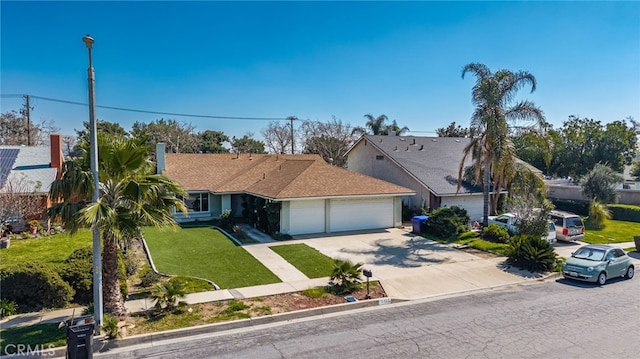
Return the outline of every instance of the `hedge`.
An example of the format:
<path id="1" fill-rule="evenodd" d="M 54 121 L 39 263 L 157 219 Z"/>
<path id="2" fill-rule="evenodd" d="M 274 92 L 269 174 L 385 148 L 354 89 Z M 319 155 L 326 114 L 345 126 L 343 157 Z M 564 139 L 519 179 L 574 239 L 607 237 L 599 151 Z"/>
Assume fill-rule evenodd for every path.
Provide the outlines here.
<path id="1" fill-rule="evenodd" d="M 557 199 L 551 199 L 552 202 L 557 210 L 565 211 L 577 214 L 583 216 L 589 216 L 589 206 L 590 202 L 586 201 L 567 200 Z"/>
<path id="2" fill-rule="evenodd" d="M 68 305 L 75 293 L 74 289 L 66 282 L 62 279 L 56 270 L 51 266 L 46 264 L 34 262 L 12 266 L 0 271 L 0 279 L 2 282 L 2 299 L 8 299 L 17 303 L 21 312 L 30 311 L 37 311 L 46 308 L 60 308 Z"/>
<path id="3" fill-rule="evenodd" d="M 607 206 L 611 214 L 611 218 L 615 220 L 634 222 L 640 222 L 640 206 L 627 205 L 615 204 L 611 204 Z"/>

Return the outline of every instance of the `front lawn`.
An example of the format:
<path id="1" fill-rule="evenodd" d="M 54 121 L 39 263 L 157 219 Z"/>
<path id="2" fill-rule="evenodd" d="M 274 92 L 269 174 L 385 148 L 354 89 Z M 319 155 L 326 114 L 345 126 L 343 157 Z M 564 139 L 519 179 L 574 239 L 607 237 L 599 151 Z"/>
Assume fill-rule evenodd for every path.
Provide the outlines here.
<path id="1" fill-rule="evenodd" d="M 58 323 L 49 323 L 15 328 L 4 328 L 0 329 L 0 353 L 4 354 L 15 354 L 17 349 L 16 346 L 20 344 L 28 346 L 32 349 L 42 350 L 42 354 L 48 354 L 50 348 L 52 348 L 66 345 L 66 330 L 58 328 Z"/>
<path id="2" fill-rule="evenodd" d="M 144 228 L 144 234 L 154 263 L 158 271 L 168 274 L 191 276 L 209 279 L 222 288 L 236 288 L 280 282 L 279 278 L 241 247 L 236 245 L 219 231 L 211 228 L 183 228 L 175 231 L 150 228 Z"/>
<path id="3" fill-rule="evenodd" d="M 640 235 L 640 223 L 634 222 L 611 220 L 606 220 L 604 229 L 599 229 L 585 228 L 585 236 L 583 241 L 592 244 L 606 244 L 628 242 L 634 242 L 634 235 Z"/>
<path id="4" fill-rule="evenodd" d="M 36 261 L 43 263 L 55 264 L 59 264 L 69 257 L 69 255 L 77 249 L 92 245 L 92 236 L 90 230 L 80 230 L 73 237 L 66 233 L 61 233 L 45 237 L 28 239 L 11 240 L 10 248 L 0 250 L 0 268 L 5 268 L 15 264 Z"/>
<path id="5" fill-rule="evenodd" d="M 310 278 L 318 278 L 331 276 L 333 269 L 333 259 L 324 255 L 317 250 L 308 246 L 305 244 L 293 244 L 291 245 L 284 245 L 272 246 L 269 248 L 278 254 L 303 273 Z"/>

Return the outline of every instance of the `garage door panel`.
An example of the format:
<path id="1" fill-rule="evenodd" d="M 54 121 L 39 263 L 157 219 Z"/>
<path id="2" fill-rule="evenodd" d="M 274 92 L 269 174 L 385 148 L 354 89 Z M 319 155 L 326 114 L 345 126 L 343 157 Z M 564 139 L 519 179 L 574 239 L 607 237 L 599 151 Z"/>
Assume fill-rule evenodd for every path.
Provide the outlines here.
<path id="1" fill-rule="evenodd" d="M 394 214 L 393 198 L 377 198 L 373 199 L 332 200 L 330 206 L 330 228 L 331 232 L 383 228 L 393 227 L 393 212 Z"/>
<path id="2" fill-rule="evenodd" d="M 294 201 L 290 202 L 290 228 L 289 233 L 293 235 L 298 234 L 303 234 L 320 233 L 325 232 L 325 200 L 311 200 L 309 201 Z"/>

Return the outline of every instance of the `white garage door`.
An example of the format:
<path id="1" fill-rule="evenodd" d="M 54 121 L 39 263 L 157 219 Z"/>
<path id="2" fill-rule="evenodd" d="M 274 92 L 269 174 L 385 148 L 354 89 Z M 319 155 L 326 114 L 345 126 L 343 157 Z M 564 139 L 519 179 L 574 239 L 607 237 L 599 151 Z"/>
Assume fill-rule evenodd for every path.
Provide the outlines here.
<path id="1" fill-rule="evenodd" d="M 320 233 L 325 232 L 325 200 L 304 200 L 302 201 L 290 201 L 290 223 L 289 234 L 293 235 L 298 234 Z"/>
<path id="2" fill-rule="evenodd" d="M 393 198 L 387 198 L 361 199 L 337 200 L 331 200 L 330 205 L 330 231 L 335 232 L 351 230 L 357 230 L 393 227 L 393 212 L 394 214 Z"/>
<path id="3" fill-rule="evenodd" d="M 470 217 L 471 221 L 478 220 L 483 216 L 483 196 L 452 196 L 450 197 L 442 197 L 441 206 L 448 206 L 446 207 L 457 206 L 466 209 Z"/>

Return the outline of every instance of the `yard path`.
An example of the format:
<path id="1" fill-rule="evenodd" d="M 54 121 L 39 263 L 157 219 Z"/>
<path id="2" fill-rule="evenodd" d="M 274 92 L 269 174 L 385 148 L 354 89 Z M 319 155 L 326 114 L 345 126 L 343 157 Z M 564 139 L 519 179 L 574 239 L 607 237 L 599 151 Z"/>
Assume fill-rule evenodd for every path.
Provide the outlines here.
<path id="1" fill-rule="evenodd" d="M 268 244 L 255 244 L 251 245 L 246 245 L 242 247 L 263 264 L 284 282 L 291 282 L 309 280 L 309 278 L 271 249 Z"/>

